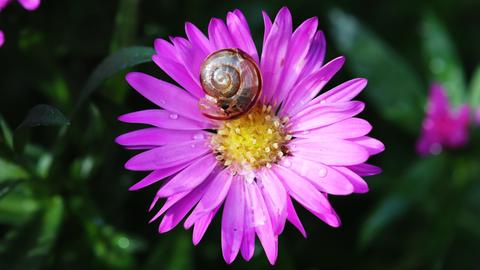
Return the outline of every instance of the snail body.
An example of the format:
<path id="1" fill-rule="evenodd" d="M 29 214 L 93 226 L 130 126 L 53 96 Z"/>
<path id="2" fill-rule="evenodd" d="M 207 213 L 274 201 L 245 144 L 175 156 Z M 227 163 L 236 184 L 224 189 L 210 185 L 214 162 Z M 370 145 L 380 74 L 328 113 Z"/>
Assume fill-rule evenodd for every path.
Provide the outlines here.
<path id="1" fill-rule="evenodd" d="M 246 113 L 254 106 L 260 96 L 262 84 L 262 80 L 260 71 L 254 59 L 244 52 L 238 49 L 222 49 L 211 54 L 206 58 L 201 67 L 200 72 L 200 78 L 201 84 L 206 96 L 199 101 L 200 110 L 206 116 L 213 119 L 222 120 L 226 120 L 234 118 Z"/>

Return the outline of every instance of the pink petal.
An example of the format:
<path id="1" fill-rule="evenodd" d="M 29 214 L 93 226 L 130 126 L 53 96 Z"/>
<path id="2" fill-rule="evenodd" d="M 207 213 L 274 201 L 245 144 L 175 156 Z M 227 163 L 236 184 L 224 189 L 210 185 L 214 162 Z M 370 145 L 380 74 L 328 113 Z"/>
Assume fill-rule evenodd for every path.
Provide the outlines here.
<path id="1" fill-rule="evenodd" d="M 267 257 L 271 265 L 275 263 L 278 253 L 278 240 L 276 235 L 274 234 L 272 225 L 268 210 L 262 195 L 255 181 L 249 183 L 246 181 L 244 181 L 245 186 L 246 206 L 245 213 L 252 218 L 249 223 L 254 228 L 265 251 Z"/>
<path id="2" fill-rule="evenodd" d="M 245 209 L 245 193 L 243 183 L 244 182 L 243 178 L 235 177 L 232 182 L 231 188 L 227 196 L 224 206 L 222 218 L 221 233 L 222 253 L 225 261 L 229 264 L 233 262 L 237 255 L 241 245 L 243 236 Z"/>
<path id="3" fill-rule="evenodd" d="M 199 200 L 203 194 L 205 190 L 205 184 L 192 191 L 168 210 L 160 223 L 159 228 L 159 233 L 164 233 L 169 231 L 175 227 L 186 215 Z"/>
<path id="4" fill-rule="evenodd" d="M 272 26 L 272 22 L 270 18 L 266 12 L 262 11 L 262 13 L 264 24 L 264 31 L 262 52 L 265 50 L 265 44 L 269 34 Z"/>
<path id="5" fill-rule="evenodd" d="M 288 122 L 287 127 L 291 132 L 296 132 L 314 129 L 329 125 L 352 117 L 363 111 L 364 107 L 364 103 L 357 101 L 349 101 L 351 102 L 318 104 L 310 106 L 303 110 L 295 116 Z"/>
<path id="6" fill-rule="evenodd" d="M 191 192 L 192 191 L 188 190 L 168 197 L 166 201 L 162 207 L 157 213 L 150 221 L 151 222 L 158 218 L 159 217 L 168 210 L 168 209 L 179 201 Z M 214 170 L 200 186 L 205 185 L 207 185 L 216 175 L 216 170 Z M 157 193 L 150 207 L 149 211 L 151 211 L 155 205 L 157 201 L 162 197 L 160 196 L 159 195 L 161 188 L 157 191 Z M 172 178 L 168 178 L 167 182 L 171 181 Z"/>
<path id="7" fill-rule="evenodd" d="M 115 140 L 116 143 L 123 146 L 150 146 L 155 147 L 163 145 L 183 143 L 189 141 L 204 140 L 210 136 L 210 133 L 203 131 L 183 130 L 179 130 L 156 128 L 147 128 L 143 129 L 132 131 L 119 136 Z"/>
<path id="8" fill-rule="evenodd" d="M 3 31 L 0 30 L 0 47 L 2 47 L 4 43 L 5 39 Z"/>
<path id="9" fill-rule="evenodd" d="M 294 137 L 307 138 L 323 138 L 327 137 L 330 138 L 345 139 L 349 139 L 363 136 L 367 134 L 371 131 L 372 127 L 367 121 L 359 118 L 351 118 L 326 126 L 311 130 L 307 132 L 304 131 L 300 132 L 293 133 Z"/>
<path id="10" fill-rule="evenodd" d="M 353 186 L 347 178 L 337 171 L 327 166 L 317 162 L 313 162 L 295 157 L 289 157 L 284 159 L 285 160 L 280 163 L 284 166 L 288 165 L 290 169 L 299 175 L 307 179 L 318 189 L 323 192 L 336 195 L 344 195 L 351 194 L 354 190 Z"/>
<path id="11" fill-rule="evenodd" d="M 235 13 L 229 12 L 227 15 L 227 26 L 232 38 L 235 45 L 242 50 L 252 57 L 259 64 L 258 54 L 249 29 L 248 25 L 245 21 L 241 21 L 245 19 L 242 14 L 243 19 L 238 18 L 237 13 L 241 13 L 238 9 Z"/>
<path id="12" fill-rule="evenodd" d="M 244 233 L 240 250 L 241 252 L 242 257 L 247 261 L 248 261 L 253 257 L 255 248 L 255 231 L 254 227 L 250 226 L 249 221 L 253 218 L 250 216 L 252 216 L 251 212 L 246 212 L 245 215 Z"/>
<path id="13" fill-rule="evenodd" d="M 312 100 L 309 105 L 323 103 L 346 102 L 351 100 L 355 97 L 364 89 L 368 82 L 366 79 L 361 78 L 357 78 L 343 83 Z"/>
<path id="14" fill-rule="evenodd" d="M 174 205 L 179 201 L 189 194 L 192 191 L 189 191 L 191 190 L 176 194 L 167 198 L 167 199 L 160 210 L 155 214 L 155 216 L 150 219 L 149 223 L 150 223 L 156 220 Z M 156 195 L 150 206 L 149 211 L 151 211 L 155 206 L 158 201 L 161 197 Z M 167 180 L 167 181 L 171 180 L 171 178 Z"/>
<path id="15" fill-rule="evenodd" d="M 317 31 L 311 43 L 308 53 L 305 58 L 306 62 L 301 74 L 299 76 L 300 78 L 304 78 L 318 71 L 322 67 L 325 55 L 326 49 L 326 44 L 325 37 L 322 31 Z"/>
<path id="16" fill-rule="evenodd" d="M 348 168 L 358 175 L 361 176 L 371 176 L 376 175 L 382 172 L 382 169 L 376 166 L 370 164 L 364 163 L 362 164 L 348 166 Z"/>
<path id="17" fill-rule="evenodd" d="M 291 38 L 288 47 L 285 60 L 284 68 L 282 71 L 282 75 L 275 93 L 275 98 L 278 103 L 282 102 L 290 92 L 297 80 L 299 75 L 302 71 L 305 64 L 305 58 L 307 54 L 312 40 L 316 31 L 318 24 L 318 19 L 314 17 L 305 21 L 296 29 Z"/>
<path id="18" fill-rule="evenodd" d="M 343 65 L 345 61 L 345 57 L 338 57 L 328 63 L 324 66 L 318 71 L 306 77 L 296 85 L 290 93 L 282 108 L 281 112 L 285 113 L 289 116 L 294 116 L 298 112 L 304 108 L 322 89 L 338 71 Z"/>
<path id="19" fill-rule="evenodd" d="M 448 114 L 450 106 L 449 104 L 448 97 L 445 90 L 442 85 L 438 84 L 432 84 L 430 88 L 429 99 L 428 97 L 429 102 L 427 110 L 428 115 L 443 114 Z"/>
<path id="20" fill-rule="evenodd" d="M 289 148 L 294 156 L 316 162 L 319 162 L 328 165 L 356 165 L 364 162 L 369 158 L 369 154 L 366 149 L 356 143 L 345 140 L 329 138 L 325 138 L 321 139 L 296 139 L 289 144 Z"/>
<path id="21" fill-rule="evenodd" d="M 205 95 L 200 85 L 200 80 L 192 78 L 192 77 L 188 71 L 182 63 L 173 60 L 167 56 L 161 55 L 153 55 L 152 60 L 169 76 L 182 87 L 195 97 L 199 99 L 205 96 Z"/>
<path id="22" fill-rule="evenodd" d="M 19 3 L 27 10 L 32 11 L 36 9 L 40 6 L 40 0 L 18 0 Z"/>
<path id="23" fill-rule="evenodd" d="M 208 29 L 209 39 L 211 42 L 215 50 L 218 50 L 228 48 L 235 48 L 235 44 L 228 29 L 223 20 L 216 18 L 212 18 L 209 24 Z"/>
<path id="24" fill-rule="evenodd" d="M 192 45 L 197 47 L 201 49 L 205 54 L 209 54 L 214 51 L 210 42 L 206 36 L 193 24 L 189 22 L 185 22 L 185 31 L 188 38 Z"/>
<path id="25" fill-rule="evenodd" d="M 287 195 L 287 217 L 288 221 L 294 225 L 306 239 L 307 236 L 306 232 L 296 212 L 292 202 L 289 195 L 288 197 Z"/>
<path id="26" fill-rule="evenodd" d="M 352 184 L 354 188 L 354 192 L 357 193 L 365 193 L 369 191 L 368 185 L 361 177 L 349 169 L 345 167 L 334 167 L 334 168 L 345 176 Z"/>
<path id="27" fill-rule="evenodd" d="M 172 42 L 175 46 L 177 55 L 181 62 L 185 67 L 191 76 L 193 80 L 197 80 L 200 75 L 200 70 L 201 66 L 207 55 L 201 48 L 194 46 L 186 39 L 181 37 L 174 37 L 176 38 L 171 38 Z M 199 105 L 195 104 L 197 109 L 198 111 L 198 106 Z"/>
<path id="28" fill-rule="evenodd" d="M 169 42 L 163 39 L 159 38 L 155 39 L 154 44 L 155 50 L 157 54 L 158 55 L 169 60 L 170 61 L 180 63 L 180 59 L 177 56 L 175 47 Z"/>
<path id="29" fill-rule="evenodd" d="M 307 209 L 326 223 L 333 227 L 338 227 L 340 223 L 325 195 L 320 192 L 306 179 L 293 172 L 289 169 L 275 164 L 272 168 L 277 175 L 283 182 L 290 195 Z"/>
<path id="30" fill-rule="evenodd" d="M 383 143 L 380 141 L 376 139 L 366 136 L 352 139 L 349 140 L 362 146 L 368 151 L 370 155 L 375 155 L 383 151 L 384 151 L 385 147 Z"/>
<path id="31" fill-rule="evenodd" d="M 180 172 L 161 188 L 157 194 L 158 196 L 163 197 L 168 197 L 181 192 L 191 190 L 196 187 L 204 181 L 210 174 L 213 170 L 217 164 L 217 161 L 213 155 L 207 155 L 194 162 L 186 168 Z"/>
<path id="32" fill-rule="evenodd" d="M 134 112 L 122 115 L 117 120 L 127 123 L 147 124 L 167 129 L 188 130 L 199 130 L 211 128 L 212 124 L 208 122 L 204 121 L 201 122 L 190 119 L 176 113 L 163 110 L 146 110 Z"/>
<path id="33" fill-rule="evenodd" d="M 187 219 L 185 223 L 185 227 L 188 228 L 199 219 L 216 208 L 220 207 L 228 193 L 230 189 L 231 184 L 233 177 L 230 171 L 231 170 L 227 168 L 222 171 L 214 178 L 212 180 L 207 190 L 202 198 L 192 213 Z"/>
<path id="34" fill-rule="evenodd" d="M 284 6 L 278 13 L 272 26 L 264 45 L 264 50 L 262 51 L 261 66 L 262 74 L 264 79 L 263 82 L 263 95 L 265 100 L 269 101 L 274 95 L 281 77 L 285 62 L 285 60 L 289 42 L 292 34 L 292 20 L 291 15 L 288 9 Z"/>
<path id="35" fill-rule="evenodd" d="M 275 174 L 269 170 L 263 170 L 257 173 L 257 182 L 259 186 L 261 191 L 271 218 L 275 234 L 278 235 L 283 231 L 287 216 L 287 206 L 286 202 L 287 198 L 287 193 L 281 182 Z"/>
<path id="36" fill-rule="evenodd" d="M 203 237 L 214 216 L 215 216 L 219 208 L 217 208 L 212 211 L 195 222 L 193 231 L 192 240 L 194 245 L 197 245 Z"/>
<path id="37" fill-rule="evenodd" d="M 10 0 L 0 0 L 0 10 L 1 12 L 3 8 L 4 9 L 10 2 Z"/>
<path id="38" fill-rule="evenodd" d="M 136 171 L 142 171 L 155 170 L 172 167 L 178 165 L 194 160 L 202 156 L 211 151 L 210 147 L 204 142 L 186 142 L 186 143 L 167 145 L 143 152 L 131 158 L 125 165 L 125 169 Z"/>
<path id="39" fill-rule="evenodd" d="M 152 172 L 144 178 L 129 188 L 130 191 L 132 191 L 140 189 L 155 183 L 182 170 L 183 169 L 189 164 L 187 163 L 183 164 L 158 170 L 156 170 Z"/>

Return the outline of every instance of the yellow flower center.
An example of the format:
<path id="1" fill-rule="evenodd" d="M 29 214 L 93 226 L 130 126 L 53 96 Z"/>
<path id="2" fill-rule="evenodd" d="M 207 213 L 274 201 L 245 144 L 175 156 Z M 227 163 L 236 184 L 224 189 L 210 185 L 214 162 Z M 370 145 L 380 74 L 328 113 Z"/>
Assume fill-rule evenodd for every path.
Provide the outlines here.
<path id="1" fill-rule="evenodd" d="M 224 121 L 218 129 L 217 134 L 212 137 L 211 144 L 218 160 L 226 166 L 231 168 L 236 172 L 260 168 L 265 166 L 270 167 L 272 163 L 278 162 L 284 156 L 289 152 L 285 144 L 293 137 L 286 133 L 284 126 L 288 120 L 287 118 L 281 119 L 275 115 L 271 106 L 262 105 L 258 104 L 247 113 L 238 118 Z"/>

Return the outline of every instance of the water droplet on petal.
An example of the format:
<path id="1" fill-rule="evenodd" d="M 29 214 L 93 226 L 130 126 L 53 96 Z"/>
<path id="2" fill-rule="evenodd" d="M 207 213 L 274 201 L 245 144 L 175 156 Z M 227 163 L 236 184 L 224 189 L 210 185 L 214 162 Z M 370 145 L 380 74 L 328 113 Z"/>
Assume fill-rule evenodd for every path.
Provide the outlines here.
<path id="1" fill-rule="evenodd" d="M 318 172 L 319 177 L 326 177 L 327 173 L 327 170 L 324 168 L 320 168 Z"/>
<path id="2" fill-rule="evenodd" d="M 326 100 L 324 99 L 320 101 L 320 104 L 325 104 L 326 102 Z"/>
<path id="3" fill-rule="evenodd" d="M 193 138 L 195 140 L 203 140 L 205 137 L 203 133 L 198 133 L 194 135 Z"/>
<path id="4" fill-rule="evenodd" d="M 178 119 L 178 114 L 173 113 L 169 115 L 170 119 L 174 120 Z"/>
<path id="5" fill-rule="evenodd" d="M 305 130 L 301 133 L 304 135 L 305 135 L 309 134 L 309 131 L 307 130 Z"/>

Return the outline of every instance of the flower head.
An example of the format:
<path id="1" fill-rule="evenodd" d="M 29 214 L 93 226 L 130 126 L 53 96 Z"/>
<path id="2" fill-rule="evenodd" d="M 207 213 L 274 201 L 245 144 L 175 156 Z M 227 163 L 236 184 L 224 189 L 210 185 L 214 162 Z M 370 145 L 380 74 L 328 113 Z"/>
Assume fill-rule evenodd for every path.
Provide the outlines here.
<path id="1" fill-rule="evenodd" d="M 129 73 L 125 78 L 135 90 L 161 108 L 134 112 L 118 117 L 122 122 L 146 124 L 153 126 L 119 136 L 116 141 L 127 148 L 147 150 L 130 159 L 124 166 L 131 171 L 153 171 L 130 188 L 137 190 L 161 181 L 161 185 L 151 205 L 151 210 L 162 197 L 167 200 L 151 220 L 161 219 L 158 232 L 163 233 L 172 229 L 186 217 L 184 228 L 193 228 L 193 241 L 195 245 L 201 240 L 212 219 L 223 205 L 221 237 L 223 256 L 227 263 L 231 263 L 239 252 L 247 261 L 254 255 L 255 237 L 259 239 L 271 264 L 277 259 L 277 242 L 287 220 L 305 235 L 305 231 L 295 211 L 293 201 L 297 202 L 330 226 L 339 227 L 340 221 L 326 195 L 343 195 L 368 192 L 368 187 L 362 177 L 380 173 L 380 168 L 365 163 L 369 157 L 384 150 L 383 143 L 366 135 L 372 128 L 368 121 L 355 117 L 365 108 L 362 102 L 352 100 L 367 84 L 367 80 L 359 78 L 348 81 L 318 95 L 326 84 L 343 65 L 344 60 L 342 56 L 324 64 L 325 42 L 323 33 L 317 30 L 317 18 L 308 19 L 293 31 L 291 14 L 287 8 L 282 8 L 272 22 L 267 14 L 263 13 L 265 28 L 262 53 L 258 54 L 244 15 L 238 10 L 228 13 L 226 21 L 215 18 L 210 21 L 207 37 L 189 21 L 185 25 L 186 37 L 171 37 L 170 42 L 159 38 L 155 42 L 156 53 L 153 57 L 154 62 L 180 86 L 175 85 L 142 73 Z M 259 68 L 263 81 L 262 91 L 255 105 L 233 119 L 217 120 L 206 117 L 199 108 L 199 101 L 206 97 L 200 82 L 200 70 L 207 56 L 227 48 L 234 48 L 249 55 Z M 234 78 L 221 76 L 222 82 Z"/>
<path id="2" fill-rule="evenodd" d="M 421 135 L 417 143 L 417 152 L 424 155 L 427 154 L 437 154 L 441 152 L 442 148 L 457 148 L 463 146 L 468 140 L 468 133 L 469 117 L 470 111 L 468 105 L 463 105 L 456 109 L 452 108 L 449 103 L 448 98 L 443 87 L 438 84 L 433 84 L 430 88 L 430 92 L 428 100 L 426 116 L 423 122 L 422 127 Z"/>

